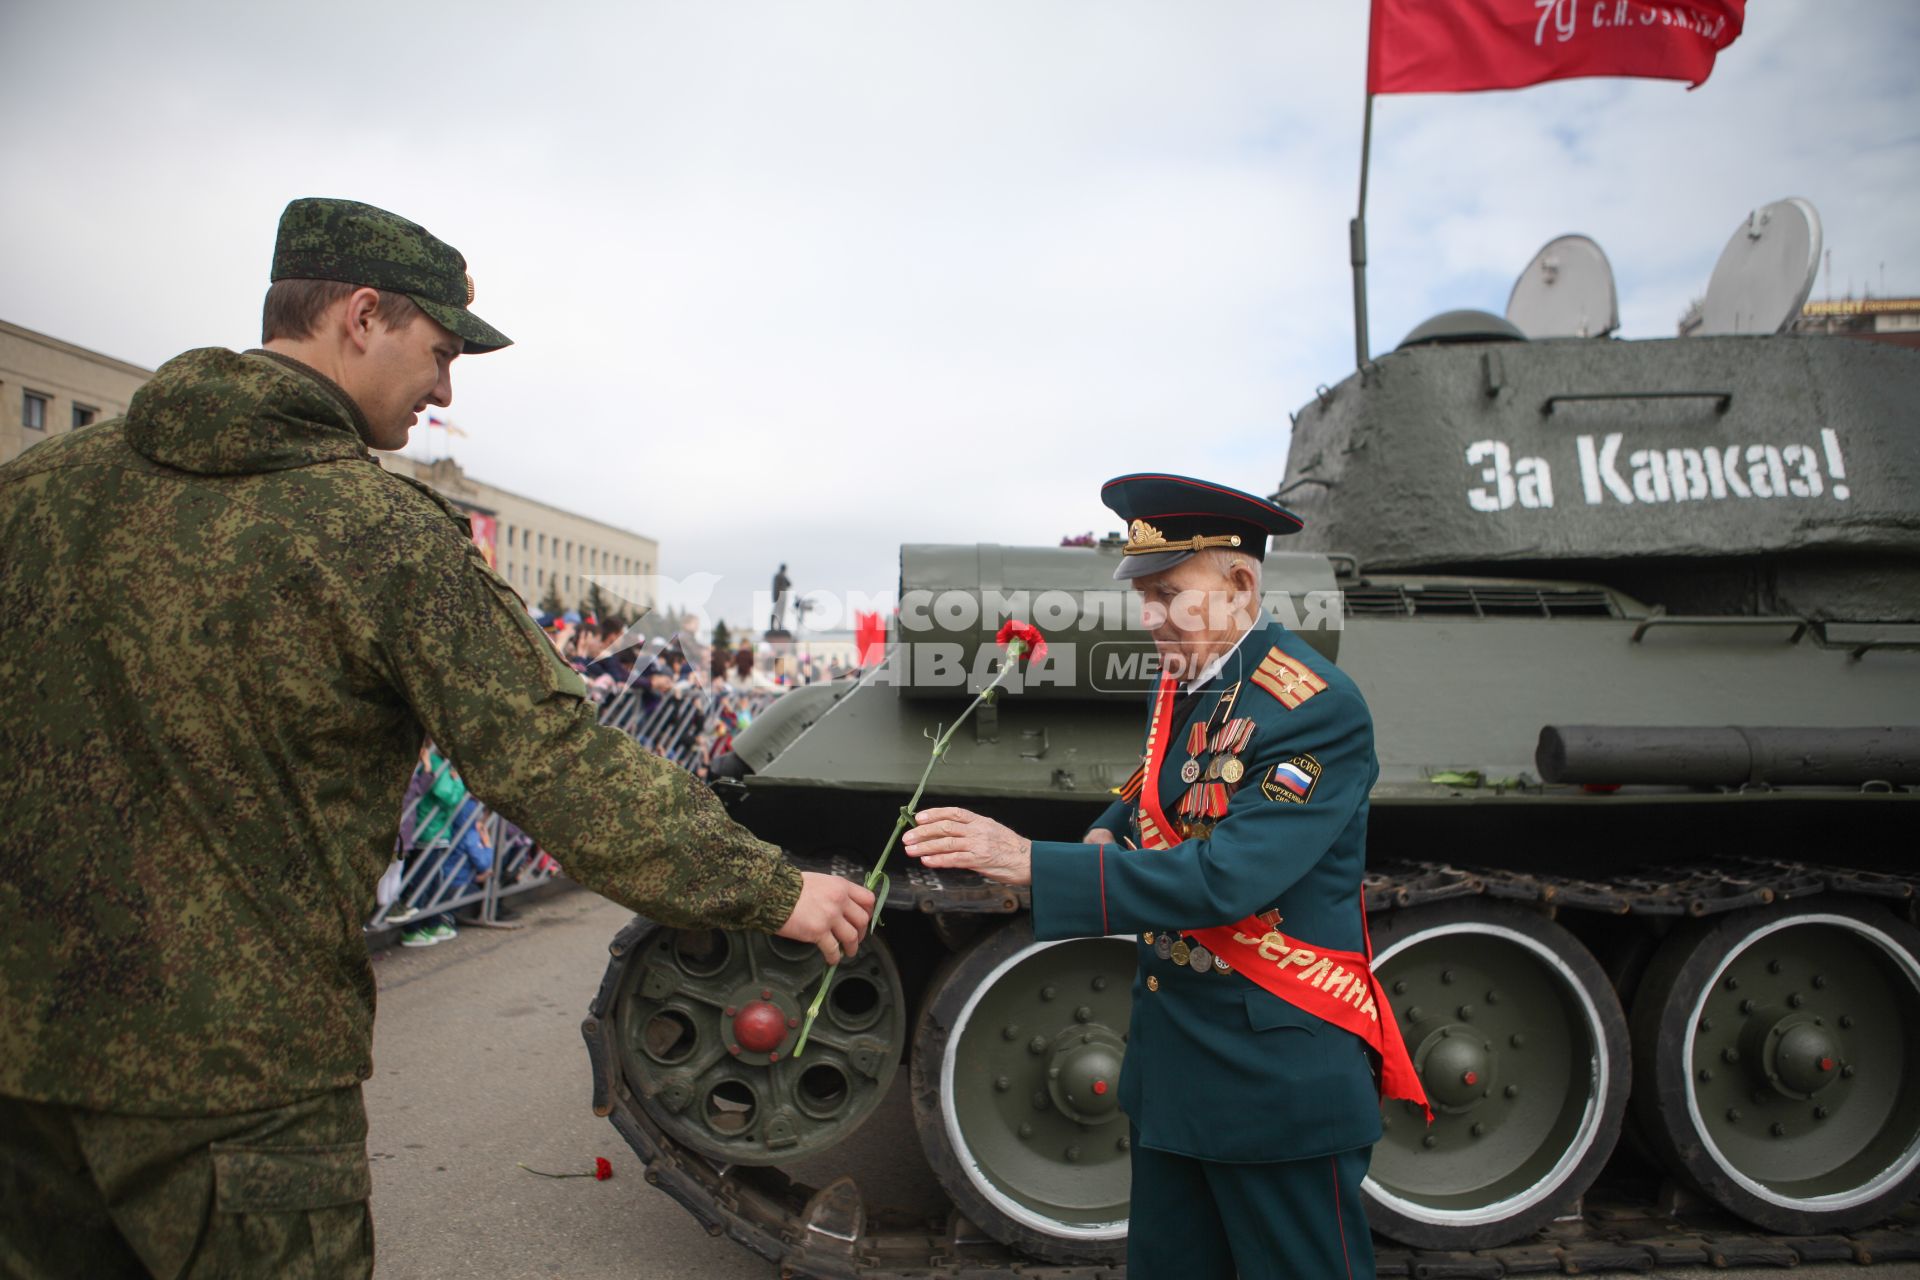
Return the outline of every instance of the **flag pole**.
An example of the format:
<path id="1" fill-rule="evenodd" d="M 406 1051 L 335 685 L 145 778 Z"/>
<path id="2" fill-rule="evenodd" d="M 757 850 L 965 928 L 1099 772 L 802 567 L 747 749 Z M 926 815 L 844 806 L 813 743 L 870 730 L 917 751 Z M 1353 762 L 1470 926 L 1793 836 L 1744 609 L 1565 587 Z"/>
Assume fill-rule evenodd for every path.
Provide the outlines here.
<path id="1" fill-rule="evenodd" d="M 1371 127 L 1374 94 L 1368 92 L 1365 102 L 1357 216 L 1350 222 L 1350 259 L 1353 272 L 1356 368 L 1363 370 L 1368 360 L 1370 347 L 1366 282 L 1366 246 L 1365 219 L 1370 153 Z"/>

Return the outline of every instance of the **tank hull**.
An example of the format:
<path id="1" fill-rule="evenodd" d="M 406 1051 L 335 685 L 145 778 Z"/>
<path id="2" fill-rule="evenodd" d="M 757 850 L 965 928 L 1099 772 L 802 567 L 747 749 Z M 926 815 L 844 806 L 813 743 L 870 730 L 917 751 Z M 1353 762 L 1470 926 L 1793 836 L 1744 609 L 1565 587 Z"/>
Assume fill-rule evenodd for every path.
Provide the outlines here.
<path id="1" fill-rule="evenodd" d="M 1853 640 L 1829 640 L 1829 627 L 1759 619 L 1731 628 L 1664 617 L 1622 596 L 1610 595 L 1617 617 L 1346 617 L 1340 637 L 1341 666 L 1357 680 L 1373 714 L 1381 777 L 1373 793 L 1370 849 L 1381 859 L 1435 856 L 1436 840 L 1468 841 L 1475 860 L 1529 866 L 1606 857 L 1605 865 L 1685 860 L 1702 834 L 1748 841 L 1756 854 L 1822 834 L 1835 860 L 1874 867 L 1904 856 L 1894 836 L 1920 795 L 1859 787 L 1711 788 L 1642 782 L 1604 793 L 1541 782 L 1535 756 L 1544 727 L 1577 724 L 1687 727 L 1756 724 L 1824 729 L 1920 725 L 1920 650 L 1881 648 L 1857 654 Z M 836 847 L 875 849 L 891 825 L 895 805 L 917 782 L 926 733 L 941 723 L 941 706 L 903 700 L 879 681 L 849 689 L 763 769 L 724 789 L 742 820 L 787 847 L 814 847 L 828 831 Z M 963 732 L 935 778 L 929 798 L 989 810 L 1039 839 L 1078 835 L 1138 762 L 1144 703 L 1027 705 L 1010 698 L 989 732 Z M 1860 824 L 1857 841 L 1832 840 L 1836 822 Z M 1394 580 L 1397 591 L 1425 584 L 1406 576 Z"/>
<path id="2" fill-rule="evenodd" d="M 1366 899 L 1386 977 L 1413 977 L 1476 962 L 1461 941 L 1508 933 L 1535 950 L 1478 958 L 1500 974 L 1537 960 L 1540 1000 L 1615 1064 L 1605 1096 L 1593 1098 L 1578 1160 L 1562 1160 L 1580 1191 L 1633 1230 L 1609 1235 L 1590 1220 L 1566 1237 L 1567 1192 L 1518 1159 L 1509 1176 L 1538 1185 L 1491 1223 L 1424 1208 L 1420 1185 L 1378 1187 L 1370 1206 L 1386 1265 L 1469 1248 L 1520 1265 L 1546 1247 L 1591 1265 L 1655 1258 L 1666 1267 L 1711 1261 L 1648 1241 L 1713 1228 L 1734 1257 L 1777 1253 L 1761 1231 L 1687 1199 L 1688 1173 L 1661 1167 L 1637 1131 L 1665 1121 L 1642 1115 L 1626 1022 L 1661 941 L 1693 922 L 1738 922 L 1789 903 L 1911 925 L 1920 873 L 1911 851 L 1920 795 L 1903 785 L 1707 786 L 1649 780 L 1600 787 L 1542 783 L 1535 753 L 1547 726 L 1727 727 L 1759 721 L 1803 734 L 1920 724 L 1920 653 L 1885 646 L 1859 651 L 1820 625 L 1767 619 L 1730 628 L 1670 621 L 1625 595 L 1589 584 L 1408 576 L 1349 579 L 1338 653 L 1373 708 L 1382 773 L 1372 797 Z M 1116 1260 L 1116 1246 L 1048 1234 L 1010 1198 L 1008 1220 L 984 1231 L 966 1216 L 907 1224 L 887 1217 L 882 1187 L 813 1188 L 745 1160 L 721 1166 L 678 1145 L 619 1066 L 633 1013 L 630 964 L 617 955 L 587 1032 L 603 1067 L 603 1105 L 684 1204 L 798 1275 L 940 1274 L 954 1241 L 972 1235 L 975 1267 L 1073 1267 Z M 904 698 L 872 678 L 765 712 L 754 727 L 780 744 L 768 753 L 747 735 L 741 753 L 761 766 L 716 788 L 738 819 L 812 869 L 861 876 L 915 782 L 926 739 L 956 710 L 951 700 Z M 926 799 L 983 810 L 1037 838 L 1077 837 L 1138 759 L 1143 703 L 1131 700 L 1022 702 L 1010 698 L 984 726 L 961 733 Z M 898 865 L 881 935 L 900 962 L 916 1113 L 931 1166 L 975 1212 L 994 1212 L 967 1181 L 970 1162 L 941 1142 L 955 1107 L 926 1043 L 957 1044 L 965 1028 L 928 1027 L 938 1010 L 960 1005 L 952 971 L 986 948 L 1017 952 L 1026 891 Z M 1398 599 L 1482 600 L 1478 616 L 1359 613 L 1388 593 Z M 1522 587 L 1579 606 L 1568 614 L 1483 615 Z M 1899 1224 L 1850 1224 L 1886 1258 L 1920 1242 Z M 1403 1012 L 1410 1042 L 1442 1032 L 1418 1009 Z M 1789 1205 L 1782 1218 L 1807 1234 L 1841 1235 Z M 860 1221 L 857 1247 L 806 1223 Z M 1663 1202 L 1634 1197 L 1663 1173 L 1672 1181 Z M 1385 1179 L 1396 1169 L 1392 1130 L 1377 1155 Z M 1505 1078 L 1538 1080 L 1540 1067 L 1508 1061 Z M 1586 976 L 1556 996 L 1550 982 L 1561 969 Z M 1131 957 L 1118 958 L 1112 981 L 1128 981 Z M 1547 1130 L 1510 1141 L 1551 1143 Z"/>

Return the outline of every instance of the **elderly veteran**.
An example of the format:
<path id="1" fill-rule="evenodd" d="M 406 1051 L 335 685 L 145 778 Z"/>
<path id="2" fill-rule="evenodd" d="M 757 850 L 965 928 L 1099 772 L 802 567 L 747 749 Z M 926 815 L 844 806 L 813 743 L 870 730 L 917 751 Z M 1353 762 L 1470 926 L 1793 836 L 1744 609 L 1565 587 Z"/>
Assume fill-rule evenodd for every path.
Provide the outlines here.
<path id="1" fill-rule="evenodd" d="M 830 962 L 854 951 L 874 900 L 862 887 L 798 870 L 728 817 L 705 786 L 598 721 L 582 679 L 558 659 L 514 592 L 473 546 L 466 517 L 427 488 L 382 470 L 371 449 L 399 449 L 426 406 L 449 404 L 454 360 L 508 346 L 508 338 L 474 314 L 465 258 L 415 223 L 357 201 L 306 198 L 289 203 L 279 224 L 259 350 L 196 349 L 167 362 L 133 398 L 127 416 L 49 439 L 0 468 L 0 918 L 0 1276 L 358 1276 L 373 1269 L 362 1081 L 370 1077 L 375 985 L 362 928 L 392 851 L 401 798 L 424 736 L 433 738 L 477 795 L 563 860 L 574 880 L 667 924 L 763 930 L 817 945 Z"/>
<path id="2" fill-rule="evenodd" d="M 1369 791 L 1378 773 L 1367 706 L 1352 680 L 1260 609 L 1262 563 L 1269 535 L 1295 533 L 1301 521 L 1273 503 L 1224 486 L 1173 475 L 1133 474 L 1107 482 L 1102 500 L 1128 522 L 1129 539 L 1117 578 L 1133 582 L 1164 671 L 1151 703 L 1144 765 L 1080 843 L 1031 842 L 993 820 L 956 807 L 925 810 L 905 839 L 906 850 L 932 867 L 971 869 L 1001 883 L 1031 883 L 1034 932 L 1041 939 L 1133 933 L 1140 958 L 1119 1103 L 1130 1119 L 1132 1184 L 1128 1263 L 1130 1277 L 1372 1277 L 1375 1264 L 1358 1190 L 1381 1126 L 1374 1063 L 1380 1061 L 1388 1094 L 1424 1101 L 1390 1011 L 1371 978 L 1361 893 Z"/>

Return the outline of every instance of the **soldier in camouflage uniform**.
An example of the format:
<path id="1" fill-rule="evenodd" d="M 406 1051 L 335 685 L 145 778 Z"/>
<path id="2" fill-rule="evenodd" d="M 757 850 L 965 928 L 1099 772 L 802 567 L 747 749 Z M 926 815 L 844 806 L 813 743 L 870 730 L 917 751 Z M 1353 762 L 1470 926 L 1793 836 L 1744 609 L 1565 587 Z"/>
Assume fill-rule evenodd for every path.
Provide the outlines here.
<path id="1" fill-rule="evenodd" d="M 851 954 L 873 898 L 844 880 L 802 874 L 729 819 L 702 784 L 597 723 L 584 689 L 470 541 L 465 519 L 428 489 L 383 471 L 368 447 L 397 448 L 424 407 L 449 403 L 451 360 L 510 341 L 473 314 L 464 258 L 415 224 L 362 204 L 309 198 L 289 205 L 279 226 L 263 351 L 193 350 L 165 364 L 121 418 L 50 440 L 0 468 L 0 1275 L 365 1276 L 373 1255 L 361 1082 L 369 1077 L 375 986 L 361 929 L 392 848 L 399 803 L 424 733 L 450 756 L 475 793 L 555 853 L 575 880 L 669 925 L 761 929 Z"/>

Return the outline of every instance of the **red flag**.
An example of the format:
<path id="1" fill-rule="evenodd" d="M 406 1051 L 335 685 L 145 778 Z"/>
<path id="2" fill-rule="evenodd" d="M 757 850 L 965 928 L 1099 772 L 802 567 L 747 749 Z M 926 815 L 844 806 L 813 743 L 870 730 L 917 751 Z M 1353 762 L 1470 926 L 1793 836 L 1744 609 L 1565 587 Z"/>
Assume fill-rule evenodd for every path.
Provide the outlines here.
<path id="1" fill-rule="evenodd" d="M 1716 54 L 1734 41 L 1743 29 L 1744 0 L 1372 0 L 1368 93 L 1451 92 L 1517 88 L 1555 79 L 1602 76 L 1679 79 L 1696 88 L 1711 74 Z"/>
<path id="2" fill-rule="evenodd" d="M 884 655 L 886 630 L 884 621 L 879 613 L 855 612 L 857 663 L 863 667 L 877 664 Z"/>
<path id="3" fill-rule="evenodd" d="M 497 521 L 495 516 L 468 509 L 468 517 L 470 522 L 472 542 L 482 551 L 483 556 L 490 567 L 497 567 Z"/>

